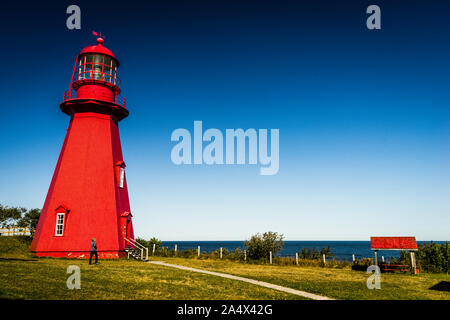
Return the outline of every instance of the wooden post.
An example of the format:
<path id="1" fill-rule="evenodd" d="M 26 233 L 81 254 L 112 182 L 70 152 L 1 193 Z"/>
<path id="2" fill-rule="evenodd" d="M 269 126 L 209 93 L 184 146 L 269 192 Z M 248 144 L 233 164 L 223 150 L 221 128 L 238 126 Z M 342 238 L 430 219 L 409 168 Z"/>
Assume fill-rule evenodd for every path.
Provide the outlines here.
<path id="1" fill-rule="evenodd" d="M 382 259 L 383 264 L 385 261 L 384 256 L 381 257 Z"/>
<path id="2" fill-rule="evenodd" d="M 245 249 L 244 251 L 244 261 L 248 260 L 247 259 L 247 254 Z"/>
<path id="3" fill-rule="evenodd" d="M 269 256 L 270 260 L 270 264 L 272 264 L 272 252 L 271 250 Z"/>
<path id="4" fill-rule="evenodd" d="M 376 250 L 374 251 L 375 259 L 374 257 L 375 266 L 378 266 L 378 250 Z"/>
<path id="5" fill-rule="evenodd" d="M 323 261 L 324 265 L 326 262 L 326 258 L 325 254 L 322 255 Z"/>
<path id="6" fill-rule="evenodd" d="M 156 245 L 154 242 L 153 246 L 152 255 L 155 255 Z"/>
<path id="7" fill-rule="evenodd" d="M 352 254 L 352 261 L 355 262 L 355 256 L 356 255 Z"/>
<path id="8" fill-rule="evenodd" d="M 296 265 L 300 264 L 299 263 L 299 259 L 298 252 L 296 252 Z"/>
<path id="9" fill-rule="evenodd" d="M 411 270 L 412 274 L 416 275 L 416 263 L 414 251 L 410 251 L 411 263 Z"/>
<path id="10" fill-rule="evenodd" d="M 220 247 L 220 259 L 222 259 L 222 247 Z"/>
<path id="11" fill-rule="evenodd" d="M 175 257 L 177 254 L 177 244 L 175 244 L 174 249 Z"/>
<path id="12" fill-rule="evenodd" d="M 200 257 L 200 246 L 198 246 L 198 257 Z"/>

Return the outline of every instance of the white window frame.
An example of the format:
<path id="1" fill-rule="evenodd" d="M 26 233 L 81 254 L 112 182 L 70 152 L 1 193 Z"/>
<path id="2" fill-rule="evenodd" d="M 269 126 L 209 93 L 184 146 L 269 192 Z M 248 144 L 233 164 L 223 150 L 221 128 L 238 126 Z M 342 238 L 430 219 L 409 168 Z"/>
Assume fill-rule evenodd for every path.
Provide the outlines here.
<path id="1" fill-rule="evenodd" d="M 124 188 L 125 171 L 125 168 L 121 167 L 120 170 L 119 185 L 120 188 Z"/>
<path id="2" fill-rule="evenodd" d="M 65 213 L 57 213 L 56 218 L 55 235 L 56 236 L 63 236 L 64 232 L 64 231 Z"/>

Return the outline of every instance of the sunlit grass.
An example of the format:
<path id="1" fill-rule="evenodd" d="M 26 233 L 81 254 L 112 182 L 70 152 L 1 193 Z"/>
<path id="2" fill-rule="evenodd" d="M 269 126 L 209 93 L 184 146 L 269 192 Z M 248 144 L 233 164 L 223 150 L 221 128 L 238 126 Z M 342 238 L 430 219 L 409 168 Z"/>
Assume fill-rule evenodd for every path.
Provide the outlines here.
<path id="1" fill-rule="evenodd" d="M 291 266 L 261 265 L 223 260 L 208 260 L 155 257 L 151 260 L 160 260 L 170 263 L 227 273 L 259 280 L 338 299 L 443 299 L 450 300 L 450 292 L 430 290 L 432 286 L 444 281 L 450 281 L 450 276 L 445 274 L 422 274 L 414 276 L 408 273 L 382 273 L 381 278 L 381 290 L 369 290 L 365 284 L 369 275 L 365 272 L 351 270 L 350 268 L 338 269 L 298 266 Z"/>
<path id="2" fill-rule="evenodd" d="M 25 241 L 0 238 L 0 298 L 21 299 L 217 299 L 221 300 L 242 299 L 302 299 L 300 297 L 238 281 L 131 260 L 122 259 L 116 260 L 101 260 L 99 265 L 88 265 L 88 260 L 37 258 L 28 253 L 29 244 Z M 408 274 L 381 274 L 381 290 L 369 290 L 366 285 L 368 274 L 360 271 L 354 271 L 347 267 L 341 269 L 323 268 L 315 266 L 269 265 L 251 264 L 226 260 L 173 258 L 167 257 L 149 257 L 155 260 L 207 270 L 222 272 L 263 281 L 338 299 L 450 299 L 450 292 L 430 290 L 431 287 L 443 281 L 450 282 L 450 276 L 443 274 L 422 274 L 415 276 Z M 81 290 L 69 290 L 66 285 L 66 281 L 69 276 L 66 272 L 68 265 L 78 265 L 81 270 Z"/>
<path id="3" fill-rule="evenodd" d="M 122 259 L 116 260 L 101 260 L 99 265 L 89 265 L 87 260 L 41 258 L 37 258 L 28 253 L 28 243 L 5 238 L 0 238 L 0 298 L 17 299 L 180 299 L 217 299 L 221 300 L 242 299 L 299 299 L 300 297 L 238 281 L 207 275 L 153 265 L 139 261 Z M 69 265 L 76 265 L 80 267 L 81 273 L 81 290 L 69 290 L 66 284 L 67 278 L 71 275 L 66 273 Z"/>

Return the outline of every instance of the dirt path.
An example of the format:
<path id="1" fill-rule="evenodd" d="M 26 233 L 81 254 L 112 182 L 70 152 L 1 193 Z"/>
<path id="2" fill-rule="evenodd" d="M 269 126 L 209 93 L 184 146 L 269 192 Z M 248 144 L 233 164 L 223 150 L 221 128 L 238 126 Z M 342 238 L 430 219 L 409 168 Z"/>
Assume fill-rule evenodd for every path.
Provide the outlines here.
<path id="1" fill-rule="evenodd" d="M 241 281 L 268 288 L 292 294 L 310 299 L 317 300 L 335 300 L 330 298 L 302 291 L 265 282 L 247 278 L 231 275 L 229 274 L 210 271 L 188 267 L 172 264 L 167 263 L 160 261 L 148 261 L 148 263 L 169 267 L 190 271 L 212 275 L 230 279 Z"/>

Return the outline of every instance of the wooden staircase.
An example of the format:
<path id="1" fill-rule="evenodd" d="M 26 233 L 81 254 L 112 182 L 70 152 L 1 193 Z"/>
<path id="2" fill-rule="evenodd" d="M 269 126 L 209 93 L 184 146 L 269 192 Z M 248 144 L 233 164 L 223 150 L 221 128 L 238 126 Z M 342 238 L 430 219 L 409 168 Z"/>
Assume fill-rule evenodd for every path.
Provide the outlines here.
<path id="1" fill-rule="evenodd" d="M 125 248 L 125 252 L 127 252 L 127 258 L 130 259 L 130 256 L 135 259 L 138 260 L 145 261 L 143 262 L 148 261 L 148 248 L 135 241 L 134 239 L 125 239 L 128 244 L 131 247 Z"/>

